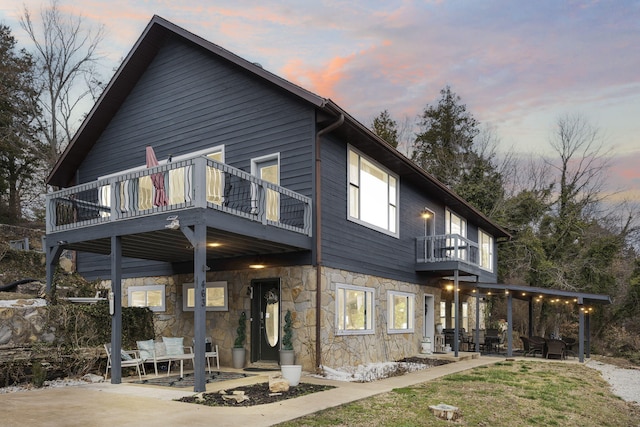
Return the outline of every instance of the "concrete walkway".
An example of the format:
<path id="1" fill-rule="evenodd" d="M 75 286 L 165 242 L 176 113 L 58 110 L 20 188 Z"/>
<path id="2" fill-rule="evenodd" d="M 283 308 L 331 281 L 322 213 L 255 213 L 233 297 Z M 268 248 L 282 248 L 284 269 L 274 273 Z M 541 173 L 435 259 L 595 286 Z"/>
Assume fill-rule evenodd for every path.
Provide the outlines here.
<path id="1" fill-rule="evenodd" d="M 302 381 L 337 386 L 333 389 L 271 404 L 246 407 L 211 407 L 172 401 L 181 397 L 193 395 L 193 389 L 177 390 L 163 387 L 126 383 L 115 385 L 104 383 L 27 391 L 0 395 L 1 420 L 0 425 L 13 427 L 36 426 L 182 426 L 227 426 L 248 425 L 253 427 L 268 426 L 293 419 L 325 409 L 390 391 L 395 388 L 405 387 L 429 381 L 446 375 L 505 360 L 497 357 L 481 357 L 456 362 L 400 376 L 368 383 L 355 383 L 327 380 L 304 376 Z M 222 388 L 230 389 L 238 385 L 266 381 L 267 373 L 241 379 L 207 384 L 207 393 Z"/>

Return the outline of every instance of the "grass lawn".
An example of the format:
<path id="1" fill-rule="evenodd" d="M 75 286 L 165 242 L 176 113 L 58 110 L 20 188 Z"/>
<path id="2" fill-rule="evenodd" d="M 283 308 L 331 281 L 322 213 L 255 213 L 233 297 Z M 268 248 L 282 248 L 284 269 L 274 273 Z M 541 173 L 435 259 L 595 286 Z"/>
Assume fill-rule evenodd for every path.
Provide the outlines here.
<path id="1" fill-rule="evenodd" d="M 464 426 L 615 426 L 640 426 L 640 407 L 625 402 L 611 393 L 608 384 L 597 371 L 579 364 L 560 362 L 513 361 L 477 368 L 411 387 L 396 389 L 391 392 L 323 411 L 279 425 L 283 427 L 304 426 L 392 426 L 396 427 L 457 425 Z M 449 422 L 437 419 L 429 410 L 429 406 L 440 403 L 457 406 L 462 412 L 461 420 Z"/>

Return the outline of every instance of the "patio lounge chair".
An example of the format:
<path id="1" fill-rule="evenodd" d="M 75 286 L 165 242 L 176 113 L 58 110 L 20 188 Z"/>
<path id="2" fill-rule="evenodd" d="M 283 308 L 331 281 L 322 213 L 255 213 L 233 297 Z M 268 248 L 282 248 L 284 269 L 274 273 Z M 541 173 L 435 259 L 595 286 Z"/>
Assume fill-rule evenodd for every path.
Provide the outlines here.
<path id="1" fill-rule="evenodd" d="M 141 373 L 140 366 L 142 366 L 142 371 L 146 376 L 146 372 L 144 369 L 144 364 L 143 359 L 139 357 L 138 351 L 129 351 L 121 350 L 121 368 L 131 367 L 135 367 L 141 381 Z M 104 347 L 107 354 L 107 364 L 105 374 L 105 378 L 107 377 L 112 365 L 111 344 L 104 344 Z"/>
<path id="2" fill-rule="evenodd" d="M 551 356 L 557 356 L 561 360 L 566 358 L 566 345 L 563 341 L 555 339 L 549 339 L 545 341 L 547 349 L 546 356 L 547 360 Z"/>

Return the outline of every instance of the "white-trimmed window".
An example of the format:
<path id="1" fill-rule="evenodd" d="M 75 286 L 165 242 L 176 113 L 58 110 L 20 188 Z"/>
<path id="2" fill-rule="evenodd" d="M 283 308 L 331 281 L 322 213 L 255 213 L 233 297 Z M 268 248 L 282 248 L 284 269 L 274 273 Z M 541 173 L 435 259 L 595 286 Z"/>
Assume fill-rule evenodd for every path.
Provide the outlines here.
<path id="1" fill-rule="evenodd" d="M 166 310 L 165 297 L 165 285 L 151 285 L 147 286 L 131 286 L 127 289 L 128 295 L 128 307 L 148 307 L 151 311 L 162 312 Z"/>
<path id="2" fill-rule="evenodd" d="M 387 291 L 388 307 L 388 333 L 409 333 L 414 331 L 415 305 L 415 294 L 396 291 Z"/>
<path id="3" fill-rule="evenodd" d="M 493 271 L 494 259 L 493 253 L 494 243 L 493 237 L 487 233 L 481 230 L 479 230 L 478 242 L 479 246 L 480 256 L 480 266 L 486 270 Z"/>
<path id="4" fill-rule="evenodd" d="M 465 219 L 446 208 L 445 213 L 445 233 L 448 235 L 457 235 L 466 238 L 467 234 L 467 224 Z M 447 257 L 452 257 L 456 259 L 461 259 L 466 260 L 468 255 L 466 247 L 467 246 L 464 240 L 457 237 L 447 237 L 446 242 L 446 250 L 445 252 Z"/>
<path id="5" fill-rule="evenodd" d="M 343 284 L 336 284 L 336 315 L 337 335 L 358 334 L 372 334 L 375 332 L 373 323 L 374 315 L 374 301 L 375 293 L 373 288 L 362 287 Z"/>
<path id="6" fill-rule="evenodd" d="M 217 281 L 215 282 L 206 282 L 206 294 L 205 296 L 206 311 L 228 311 L 228 287 L 226 281 Z M 185 283 L 183 286 L 183 311 L 194 311 L 195 305 L 195 298 L 194 283 Z"/>
<path id="7" fill-rule="evenodd" d="M 398 200 L 399 190 L 398 178 L 380 165 L 364 156 L 352 148 L 349 148 L 348 153 L 349 160 L 348 175 L 349 186 L 348 191 L 349 202 L 348 207 L 348 218 L 361 224 L 380 231 L 397 236 L 398 232 Z"/>

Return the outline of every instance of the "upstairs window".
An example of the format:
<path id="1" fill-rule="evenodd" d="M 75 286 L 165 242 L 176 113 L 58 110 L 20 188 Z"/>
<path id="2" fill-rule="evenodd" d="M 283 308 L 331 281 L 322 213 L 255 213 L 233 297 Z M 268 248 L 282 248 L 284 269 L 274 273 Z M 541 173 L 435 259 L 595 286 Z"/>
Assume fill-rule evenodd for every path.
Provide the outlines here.
<path id="1" fill-rule="evenodd" d="M 350 148 L 348 153 L 349 159 L 348 177 L 349 187 L 348 192 L 349 196 L 348 215 L 349 219 L 369 227 L 388 234 L 397 235 L 398 219 L 398 178 L 387 170 Z"/>
<path id="2" fill-rule="evenodd" d="M 494 259 L 493 251 L 494 245 L 494 240 L 492 236 L 485 232 L 479 229 L 479 238 L 480 264 L 481 267 L 489 271 L 493 271 Z"/>

